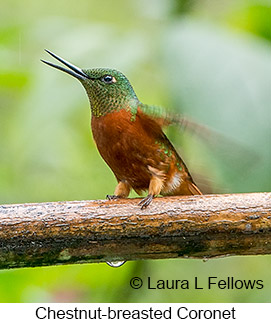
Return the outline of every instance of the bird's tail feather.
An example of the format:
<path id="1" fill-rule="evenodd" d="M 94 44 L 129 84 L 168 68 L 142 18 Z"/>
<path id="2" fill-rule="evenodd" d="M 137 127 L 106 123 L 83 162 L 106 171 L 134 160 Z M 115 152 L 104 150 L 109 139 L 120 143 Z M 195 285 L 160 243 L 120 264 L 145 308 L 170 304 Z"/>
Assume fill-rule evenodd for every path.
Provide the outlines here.
<path id="1" fill-rule="evenodd" d="M 203 195 L 201 191 L 199 189 L 195 184 L 191 182 L 192 183 L 188 183 L 188 188 L 191 193 L 191 195 Z"/>

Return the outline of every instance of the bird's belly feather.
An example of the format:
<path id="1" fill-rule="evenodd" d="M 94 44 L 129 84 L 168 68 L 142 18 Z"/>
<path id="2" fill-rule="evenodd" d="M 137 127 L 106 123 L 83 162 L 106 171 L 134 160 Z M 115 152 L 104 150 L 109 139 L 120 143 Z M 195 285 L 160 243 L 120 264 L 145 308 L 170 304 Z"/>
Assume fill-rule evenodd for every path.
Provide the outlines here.
<path id="1" fill-rule="evenodd" d="M 116 117 L 117 111 L 112 116 L 108 115 L 102 118 L 105 120 L 92 120 L 92 128 L 93 136 L 100 154 L 111 169 L 119 181 L 121 180 L 125 180 L 136 190 L 147 190 L 148 188 L 151 177 L 151 173 L 148 169 L 148 165 L 156 164 L 154 156 L 156 156 L 154 143 L 155 141 L 151 134 L 147 133 L 142 128 L 138 122 L 132 122 L 128 117 L 122 118 L 120 113 Z"/>
<path id="2" fill-rule="evenodd" d="M 150 121 L 147 125 L 138 117 L 133 122 L 131 119 L 131 114 L 125 110 L 111 113 L 99 118 L 92 118 L 92 128 L 93 136 L 100 154 L 112 170 L 118 181 L 126 180 L 137 193 L 148 189 L 150 181 L 154 173 L 149 169 L 156 169 L 158 176 L 164 176 L 164 186 L 161 192 L 164 195 L 174 195 L 188 176 L 185 166 L 175 150 L 163 133 L 161 127 L 154 124 Z M 170 151 L 171 155 L 164 153 L 159 142 L 163 147 L 167 146 L 166 150 Z"/>

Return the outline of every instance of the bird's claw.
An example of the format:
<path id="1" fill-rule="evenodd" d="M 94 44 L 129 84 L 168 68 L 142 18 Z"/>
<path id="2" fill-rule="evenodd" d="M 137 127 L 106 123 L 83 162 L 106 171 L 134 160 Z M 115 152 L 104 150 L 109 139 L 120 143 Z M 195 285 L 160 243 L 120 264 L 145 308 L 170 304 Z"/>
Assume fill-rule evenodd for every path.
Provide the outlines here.
<path id="1" fill-rule="evenodd" d="M 154 195 L 150 194 L 148 195 L 143 199 L 140 201 L 138 205 L 142 206 L 141 207 L 141 209 L 143 209 L 147 207 L 152 201 L 153 200 L 153 196 Z"/>
<path id="2" fill-rule="evenodd" d="M 106 195 L 106 198 L 109 200 L 115 200 L 119 198 L 119 196 L 115 195 Z"/>

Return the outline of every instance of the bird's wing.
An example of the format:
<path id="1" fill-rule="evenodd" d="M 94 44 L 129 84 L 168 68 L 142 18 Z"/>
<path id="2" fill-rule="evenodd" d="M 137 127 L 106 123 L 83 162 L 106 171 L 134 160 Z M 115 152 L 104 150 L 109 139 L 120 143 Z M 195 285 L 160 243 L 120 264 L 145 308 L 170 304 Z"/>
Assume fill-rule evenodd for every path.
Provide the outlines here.
<path id="1" fill-rule="evenodd" d="M 163 127 L 168 125 L 166 119 L 166 114 L 165 109 L 164 109 L 161 107 L 152 105 L 148 105 L 140 103 L 138 107 L 138 111 L 141 115 L 151 119 L 157 123 L 160 127 Z"/>
<path id="2" fill-rule="evenodd" d="M 152 105 L 148 105 L 140 103 L 139 107 L 140 111 L 148 117 L 152 119 L 162 127 L 165 127 L 171 125 L 175 125 L 179 127 L 183 130 L 187 130 L 194 133 L 199 135 L 202 136 L 202 132 L 209 133 L 207 134 L 211 135 L 211 131 L 205 126 L 198 123 L 179 114 L 170 113 L 170 112 L 159 106 Z"/>
<path id="3" fill-rule="evenodd" d="M 216 147 L 227 152 L 231 151 L 240 153 L 246 156 L 251 160 L 255 160 L 256 157 L 254 152 L 247 148 L 243 145 L 216 130 L 209 127 L 184 116 L 179 114 L 173 113 L 167 111 L 161 107 L 142 104 L 140 104 L 139 108 L 142 112 L 144 114 L 153 120 L 162 127 L 166 127 L 171 125 L 176 126 L 181 130 L 187 132 L 192 135 L 196 135 L 196 137 L 205 142 L 208 146 L 212 147 L 212 149 Z M 241 156 L 238 154 L 239 158 Z"/>
<path id="4" fill-rule="evenodd" d="M 166 127 L 172 125 L 177 127 L 182 131 L 188 134 L 197 136 L 195 137 L 203 142 L 207 148 L 213 153 L 216 158 L 222 160 L 223 165 L 230 165 L 231 169 L 233 166 L 237 172 L 238 171 L 239 177 L 242 171 L 244 175 L 252 168 L 259 159 L 259 155 L 243 144 L 238 142 L 238 139 L 232 139 L 226 135 L 221 133 L 218 131 L 192 120 L 191 119 L 179 114 L 169 112 L 162 108 L 162 107 L 140 104 L 139 108 L 142 112 L 144 114 L 155 121 L 161 127 Z"/>

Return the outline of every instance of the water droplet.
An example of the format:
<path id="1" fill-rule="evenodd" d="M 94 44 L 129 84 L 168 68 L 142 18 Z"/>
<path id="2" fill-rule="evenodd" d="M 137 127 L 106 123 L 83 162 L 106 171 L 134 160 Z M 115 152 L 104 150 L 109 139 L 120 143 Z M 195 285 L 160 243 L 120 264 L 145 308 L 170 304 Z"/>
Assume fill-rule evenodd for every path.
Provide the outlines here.
<path id="1" fill-rule="evenodd" d="M 109 266 L 116 268 L 121 266 L 127 261 L 123 260 L 125 261 L 114 261 L 108 262 L 110 261 L 106 262 Z"/>

